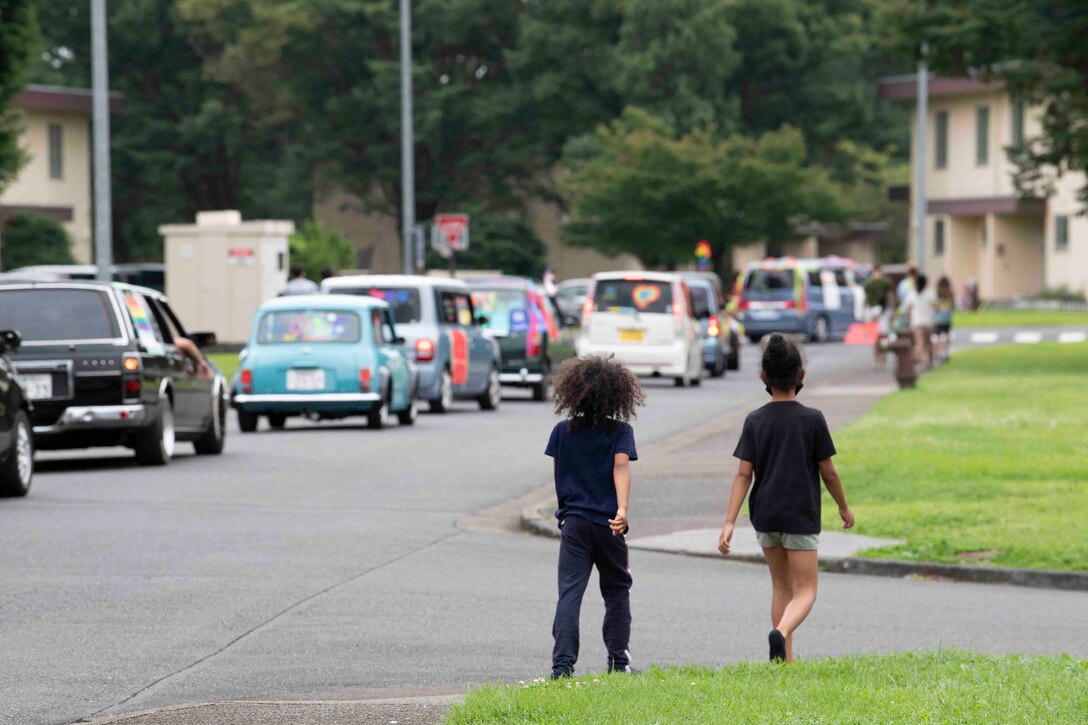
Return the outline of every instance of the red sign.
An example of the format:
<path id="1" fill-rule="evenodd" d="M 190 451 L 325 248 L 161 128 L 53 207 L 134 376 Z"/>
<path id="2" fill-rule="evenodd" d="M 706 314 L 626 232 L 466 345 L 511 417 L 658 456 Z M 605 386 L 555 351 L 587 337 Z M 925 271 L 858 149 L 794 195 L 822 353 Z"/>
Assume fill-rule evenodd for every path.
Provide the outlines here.
<path id="1" fill-rule="evenodd" d="M 444 240 L 451 250 L 461 252 L 467 251 L 469 237 L 468 233 L 469 215 L 465 214 L 440 214 L 435 216 L 435 224 L 439 229 Z"/>

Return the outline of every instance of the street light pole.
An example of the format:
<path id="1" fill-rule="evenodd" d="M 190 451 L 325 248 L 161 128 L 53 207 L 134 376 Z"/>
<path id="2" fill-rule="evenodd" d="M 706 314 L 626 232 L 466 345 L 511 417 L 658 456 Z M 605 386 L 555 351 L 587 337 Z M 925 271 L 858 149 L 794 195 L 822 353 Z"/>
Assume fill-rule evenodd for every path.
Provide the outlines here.
<path id="1" fill-rule="evenodd" d="M 926 235 L 927 204 L 926 187 L 928 97 L 928 71 L 925 59 L 928 49 L 927 44 L 923 42 L 921 49 L 921 58 L 918 64 L 917 87 L 917 130 L 916 153 L 917 172 L 915 201 L 916 223 L 916 259 L 919 273 L 924 273 L 926 265 Z"/>
<path id="2" fill-rule="evenodd" d="M 410 275 L 413 271 L 413 244 L 415 235 L 414 150 L 413 124 L 412 85 L 411 13 L 410 0 L 400 0 L 400 44 L 402 115 L 401 119 L 402 133 L 402 272 Z"/>
<path id="3" fill-rule="evenodd" d="M 94 224 L 94 260 L 97 267 L 97 278 L 101 280 L 111 279 L 112 255 L 112 220 L 108 73 L 106 0 L 91 0 L 93 147 L 93 175 L 94 195 L 93 202 Z"/>

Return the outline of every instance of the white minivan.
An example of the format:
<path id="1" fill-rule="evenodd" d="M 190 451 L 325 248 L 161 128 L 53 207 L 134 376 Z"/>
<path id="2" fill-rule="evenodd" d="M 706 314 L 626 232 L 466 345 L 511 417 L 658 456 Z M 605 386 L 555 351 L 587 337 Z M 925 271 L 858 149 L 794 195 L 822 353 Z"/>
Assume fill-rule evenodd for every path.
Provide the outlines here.
<path id="1" fill-rule="evenodd" d="M 583 325 L 576 346 L 578 355 L 612 354 L 639 376 L 672 377 L 678 386 L 698 385 L 703 375 L 702 347 L 699 323 L 694 317 L 690 293 L 682 277 L 676 274 L 653 272 L 611 272 L 597 274 L 592 278 L 583 312 Z"/>

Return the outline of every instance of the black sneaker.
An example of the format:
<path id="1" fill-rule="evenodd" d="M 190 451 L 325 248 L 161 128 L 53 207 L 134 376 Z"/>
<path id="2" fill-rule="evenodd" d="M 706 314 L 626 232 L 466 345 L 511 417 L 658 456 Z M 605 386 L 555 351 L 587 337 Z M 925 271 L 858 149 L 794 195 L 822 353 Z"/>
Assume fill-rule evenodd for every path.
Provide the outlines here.
<path id="1" fill-rule="evenodd" d="M 772 662 L 777 661 L 782 662 L 786 661 L 785 638 L 778 629 L 772 629 L 768 636 L 769 646 L 769 658 Z"/>
<path id="2" fill-rule="evenodd" d="M 573 672 L 565 670 L 553 670 L 550 675 L 548 679 L 553 681 L 558 680 L 565 678 L 569 678 L 573 677 Z"/>

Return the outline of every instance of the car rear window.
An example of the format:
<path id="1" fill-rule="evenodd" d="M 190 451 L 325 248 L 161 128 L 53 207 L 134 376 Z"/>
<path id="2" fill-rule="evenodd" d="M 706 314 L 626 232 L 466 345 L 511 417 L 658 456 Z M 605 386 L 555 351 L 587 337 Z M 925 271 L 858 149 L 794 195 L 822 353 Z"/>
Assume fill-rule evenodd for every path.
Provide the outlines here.
<path id="1" fill-rule="evenodd" d="M 481 314 L 487 317 L 487 322 L 483 327 L 496 333 L 525 332 L 528 328 L 530 302 L 524 289 L 477 289 L 472 292 L 473 306 L 477 314 Z"/>
<path id="2" fill-rule="evenodd" d="M 392 308 L 395 324 L 407 324 L 416 323 L 422 321 L 421 298 L 419 290 L 415 288 L 377 287 L 333 287 L 329 291 L 334 294 L 366 295 L 380 299 L 390 304 Z"/>
<path id="3" fill-rule="evenodd" d="M 673 299 L 671 285 L 667 282 L 651 280 L 628 280 L 598 280 L 594 296 L 594 310 L 599 311 L 617 311 L 623 309 L 632 309 L 639 312 L 656 313 L 671 313 Z"/>
<path id="4" fill-rule="evenodd" d="M 745 284 L 745 291 L 764 292 L 794 291 L 794 271 L 790 269 L 781 270 L 765 269 L 757 269 L 749 272 Z"/>
<path id="5" fill-rule="evenodd" d="M 25 341 L 112 340 L 121 336 L 116 316 L 106 291 L 92 289 L 36 288 L 0 290 L 0 328 L 18 330 Z"/>
<path id="6" fill-rule="evenodd" d="M 323 310 L 286 310 L 265 313 L 259 324 L 257 339 L 260 344 L 303 343 L 357 343 L 361 337 L 361 323 L 358 315 L 350 312 Z"/>

